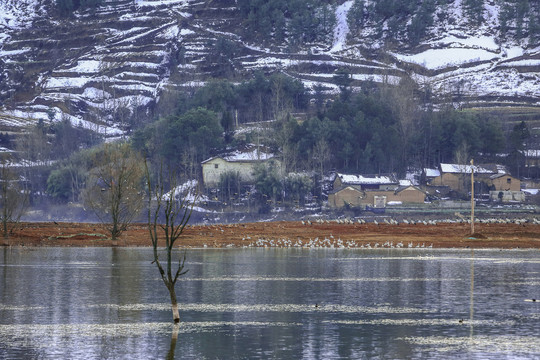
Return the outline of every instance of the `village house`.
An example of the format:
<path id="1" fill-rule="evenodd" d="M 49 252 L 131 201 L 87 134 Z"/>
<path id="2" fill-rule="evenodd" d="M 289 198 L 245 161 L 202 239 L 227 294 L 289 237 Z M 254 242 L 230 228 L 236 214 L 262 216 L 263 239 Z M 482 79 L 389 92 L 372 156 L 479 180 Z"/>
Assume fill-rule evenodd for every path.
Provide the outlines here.
<path id="1" fill-rule="evenodd" d="M 496 174 L 490 176 L 488 184 L 489 184 L 491 188 L 495 191 L 512 191 L 517 192 L 521 190 L 521 182 L 519 179 L 512 176 L 505 172 Z"/>
<path id="2" fill-rule="evenodd" d="M 369 189 L 374 190 L 388 190 L 390 189 L 395 190 L 399 186 L 399 182 L 393 175 L 385 176 L 373 176 L 371 177 L 359 175 L 349 175 L 345 174 L 337 173 L 334 181 L 333 188 L 336 189 L 346 186 L 351 186 L 360 190 L 365 190 Z"/>
<path id="3" fill-rule="evenodd" d="M 491 169 L 487 169 L 481 166 L 471 165 L 452 164 L 440 163 L 440 175 L 432 179 L 430 184 L 436 186 L 447 186 L 454 191 L 462 193 L 464 192 L 468 192 L 470 188 L 470 184 L 471 172 L 474 170 L 475 180 L 478 181 L 483 178 L 496 174 L 498 172 Z"/>
<path id="4" fill-rule="evenodd" d="M 228 173 L 237 173 L 242 183 L 251 183 L 254 179 L 254 169 L 257 164 L 273 162 L 279 171 L 281 171 L 281 162 L 271 153 L 266 150 L 262 147 L 258 147 L 254 145 L 249 145 L 244 148 L 222 155 L 213 157 L 202 162 L 203 183 L 207 187 L 214 187 L 218 186 L 222 175 Z"/>
<path id="5" fill-rule="evenodd" d="M 520 191 L 520 180 L 508 174 L 504 166 L 500 165 L 482 165 L 478 166 L 474 165 L 448 164 L 440 163 L 440 175 L 435 177 L 430 181 L 430 185 L 439 186 L 447 186 L 451 189 L 457 192 L 466 193 L 470 191 L 470 185 L 471 173 L 474 169 L 474 177 L 475 183 L 479 184 L 483 189 L 482 193 L 490 190 L 507 191 Z"/>
<path id="6" fill-rule="evenodd" d="M 379 176 L 369 177 L 358 175 L 353 175 L 337 174 L 334 184 L 334 190 L 329 193 L 328 200 L 329 206 L 333 208 L 340 208 L 344 207 L 361 208 L 368 206 L 377 208 L 381 208 L 392 202 L 405 203 L 423 203 L 426 195 L 424 191 L 413 185 L 409 182 L 405 183 L 401 183 L 396 180 L 394 176 Z"/>
<path id="7" fill-rule="evenodd" d="M 520 179 L 510 175 L 502 165 L 482 165 L 478 166 L 451 164 L 440 164 L 440 175 L 431 180 L 430 185 L 437 186 L 447 186 L 452 190 L 459 193 L 466 193 L 470 192 L 471 186 L 471 171 L 474 171 L 475 193 L 479 194 L 489 194 L 489 198 L 494 201 L 524 201 L 524 195 L 521 190 L 521 183 Z"/>
<path id="8" fill-rule="evenodd" d="M 424 180 L 427 185 L 435 185 L 431 183 L 434 181 L 433 180 L 441 176 L 440 169 L 424 168 L 422 172 L 422 176 L 424 177 Z"/>

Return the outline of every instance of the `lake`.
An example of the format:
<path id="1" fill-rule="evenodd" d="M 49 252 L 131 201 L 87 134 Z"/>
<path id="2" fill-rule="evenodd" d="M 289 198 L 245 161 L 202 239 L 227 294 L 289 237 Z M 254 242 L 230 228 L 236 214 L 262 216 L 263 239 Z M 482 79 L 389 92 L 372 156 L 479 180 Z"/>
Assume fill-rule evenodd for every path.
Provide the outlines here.
<path id="1" fill-rule="evenodd" d="M 408 359 L 413 358 L 448 359 L 457 357 L 475 359 L 540 358 L 540 301 L 532 301 L 540 298 L 540 252 L 536 250 L 504 250 L 366 249 L 213 249 L 187 250 L 187 267 L 190 271 L 177 284 L 181 321 L 180 327 L 174 328 L 168 295 L 152 259 L 150 248 L 0 248 L 0 359 L 153 359 L 157 358 L 198 359 Z M 177 341 L 170 341 L 177 332 Z"/>

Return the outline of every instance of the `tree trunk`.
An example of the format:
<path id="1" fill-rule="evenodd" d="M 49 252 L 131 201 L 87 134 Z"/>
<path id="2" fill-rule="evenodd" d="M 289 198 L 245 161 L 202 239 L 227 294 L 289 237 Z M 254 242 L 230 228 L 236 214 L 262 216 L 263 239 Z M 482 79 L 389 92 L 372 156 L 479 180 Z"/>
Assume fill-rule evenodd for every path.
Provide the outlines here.
<path id="1" fill-rule="evenodd" d="M 179 328 L 179 324 L 175 322 L 171 336 L 171 338 L 170 347 L 166 357 L 166 360 L 173 360 L 174 358 L 176 345 L 178 337 Z"/>
<path id="2" fill-rule="evenodd" d="M 174 287 L 174 285 L 170 285 L 172 286 L 168 286 L 168 288 L 170 295 L 171 301 L 171 305 L 173 316 L 174 323 L 179 323 L 180 320 L 177 299 Z"/>

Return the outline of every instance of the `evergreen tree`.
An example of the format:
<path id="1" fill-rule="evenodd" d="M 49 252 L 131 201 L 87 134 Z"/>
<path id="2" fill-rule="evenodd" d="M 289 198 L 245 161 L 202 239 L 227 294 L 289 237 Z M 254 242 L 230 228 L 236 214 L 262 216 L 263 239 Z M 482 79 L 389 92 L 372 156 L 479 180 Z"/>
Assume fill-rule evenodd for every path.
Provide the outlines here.
<path id="1" fill-rule="evenodd" d="M 527 16 L 530 15 L 529 12 L 530 8 L 529 7 L 529 1 L 527 0 L 517 0 L 516 5 L 516 36 L 519 40 L 525 36 L 524 30 L 524 22 Z"/>
<path id="2" fill-rule="evenodd" d="M 425 0 L 420 7 L 419 11 L 414 15 L 408 28 L 408 34 L 409 40 L 412 46 L 417 45 L 426 34 L 429 27 L 433 25 L 433 19 L 432 15 L 435 10 L 435 4 L 433 0 Z"/>
<path id="3" fill-rule="evenodd" d="M 357 33 L 364 26 L 365 18 L 365 4 L 364 0 L 355 0 L 349 11 L 347 15 L 347 22 L 351 33 Z"/>
<path id="4" fill-rule="evenodd" d="M 72 13 L 74 9 L 74 4 L 72 0 L 56 0 L 56 6 L 62 15 L 68 15 Z"/>
<path id="5" fill-rule="evenodd" d="M 507 38 L 511 23 L 512 23 L 515 17 L 515 9 L 511 4 L 507 2 L 503 2 L 499 13 L 500 33 L 502 39 Z"/>
<path id="6" fill-rule="evenodd" d="M 464 11 L 470 22 L 474 25 L 478 26 L 482 24 L 484 20 L 483 14 L 484 8 L 484 0 L 463 0 L 462 6 Z"/>

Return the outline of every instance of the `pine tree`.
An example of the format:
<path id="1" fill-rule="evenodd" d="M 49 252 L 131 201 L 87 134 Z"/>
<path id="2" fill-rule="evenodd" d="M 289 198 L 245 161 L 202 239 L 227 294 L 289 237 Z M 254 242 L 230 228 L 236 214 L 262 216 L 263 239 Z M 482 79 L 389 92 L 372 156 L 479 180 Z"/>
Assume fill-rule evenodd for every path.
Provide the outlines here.
<path id="1" fill-rule="evenodd" d="M 482 24 L 484 20 L 483 14 L 484 8 L 484 0 L 463 0 L 462 6 L 464 11 L 470 22 L 474 25 L 478 26 Z"/>
<path id="2" fill-rule="evenodd" d="M 349 28 L 352 33 L 356 33 L 364 26 L 365 16 L 364 7 L 365 9 L 365 4 L 364 0 L 355 0 L 349 11 L 347 15 L 347 21 Z"/>
<path id="3" fill-rule="evenodd" d="M 500 31 L 500 35 L 501 39 L 507 38 L 509 29 L 510 29 L 510 24 L 513 20 L 515 16 L 515 11 L 514 7 L 510 4 L 505 2 L 506 3 L 501 4 L 501 8 L 499 14 Z"/>
<path id="4" fill-rule="evenodd" d="M 516 37 L 519 39 L 523 38 L 525 34 L 524 33 L 523 29 L 524 21 L 526 16 L 529 15 L 529 9 L 530 9 L 528 0 L 518 0 L 516 4 Z"/>
<path id="5" fill-rule="evenodd" d="M 68 15 L 72 13 L 74 9 L 74 4 L 72 0 L 56 0 L 56 6 L 62 15 Z"/>

